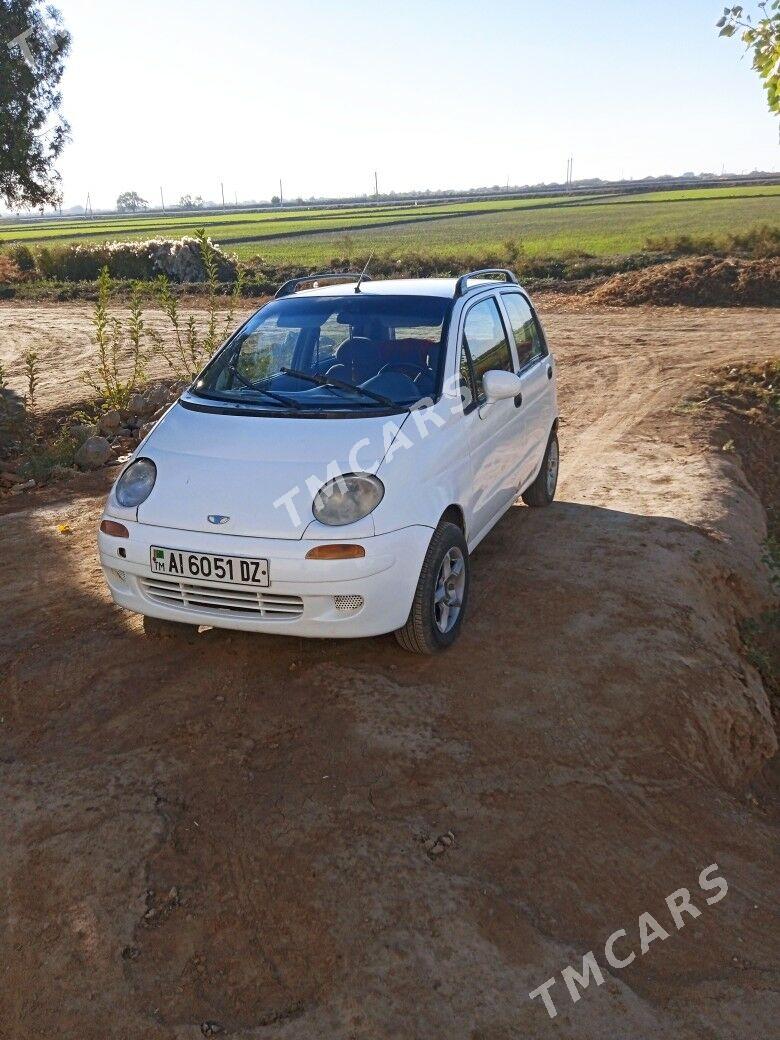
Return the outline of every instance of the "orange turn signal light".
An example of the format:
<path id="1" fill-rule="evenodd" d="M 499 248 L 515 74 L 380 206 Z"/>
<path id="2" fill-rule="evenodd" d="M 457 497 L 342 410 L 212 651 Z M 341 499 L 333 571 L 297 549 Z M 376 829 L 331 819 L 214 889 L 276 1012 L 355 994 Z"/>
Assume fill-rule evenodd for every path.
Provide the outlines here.
<path id="1" fill-rule="evenodd" d="M 365 557 L 366 554 L 363 546 L 354 544 L 326 544 L 314 548 L 309 551 L 306 556 L 306 560 L 336 560 L 357 559 Z"/>
<path id="2" fill-rule="evenodd" d="M 103 520 L 100 525 L 100 531 L 105 534 L 115 537 L 122 538 L 129 538 L 129 532 L 125 525 L 111 520 Z"/>

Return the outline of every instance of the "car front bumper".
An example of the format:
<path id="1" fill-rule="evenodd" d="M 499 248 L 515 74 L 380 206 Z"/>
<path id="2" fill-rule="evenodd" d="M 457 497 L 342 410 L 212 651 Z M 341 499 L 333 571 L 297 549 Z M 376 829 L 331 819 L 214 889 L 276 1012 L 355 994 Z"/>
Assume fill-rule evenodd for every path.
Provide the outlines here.
<path id="1" fill-rule="evenodd" d="M 222 628 L 320 638 L 356 638 L 383 634 L 403 627 L 408 617 L 423 562 L 433 532 L 431 528 L 416 525 L 385 535 L 349 540 L 364 547 L 366 556 L 357 560 L 305 560 L 306 554 L 323 541 L 269 539 L 184 531 L 121 520 L 129 532 L 129 539 L 97 533 L 101 564 L 114 602 L 128 610 L 161 619 Z M 150 564 L 150 547 L 161 546 L 186 552 L 268 559 L 271 585 L 263 589 L 249 589 L 236 585 L 153 574 Z"/>

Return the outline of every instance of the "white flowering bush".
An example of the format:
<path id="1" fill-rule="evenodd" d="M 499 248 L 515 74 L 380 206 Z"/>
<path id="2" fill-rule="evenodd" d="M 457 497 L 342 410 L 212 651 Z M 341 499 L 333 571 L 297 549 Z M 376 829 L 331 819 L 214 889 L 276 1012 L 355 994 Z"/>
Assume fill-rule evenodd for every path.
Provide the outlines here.
<path id="1" fill-rule="evenodd" d="M 98 279 L 102 270 L 106 267 L 113 278 L 127 280 L 152 280 L 162 275 L 175 283 L 204 283 L 210 278 L 204 260 L 204 247 L 216 270 L 217 279 L 222 282 L 234 282 L 237 275 L 237 263 L 202 233 L 197 237 L 187 237 L 177 240 L 157 240 L 103 243 L 92 245 L 79 244 L 41 248 L 36 257 L 38 271 L 44 277 L 65 281 L 93 281 Z"/>

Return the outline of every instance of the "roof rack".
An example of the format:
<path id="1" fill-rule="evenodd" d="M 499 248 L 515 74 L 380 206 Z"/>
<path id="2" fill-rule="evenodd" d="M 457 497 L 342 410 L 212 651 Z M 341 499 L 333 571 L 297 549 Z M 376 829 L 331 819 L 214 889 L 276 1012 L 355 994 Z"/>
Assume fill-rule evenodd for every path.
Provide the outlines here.
<path id="1" fill-rule="evenodd" d="M 276 293 L 274 298 L 276 299 L 287 296 L 293 293 L 297 290 L 298 286 L 307 282 L 319 281 L 325 279 L 339 279 L 360 281 L 359 280 L 367 281 L 371 280 L 370 276 L 356 272 L 323 272 L 302 277 L 291 279 L 285 282 Z"/>
<path id="2" fill-rule="evenodd" d="M 507 269 L 497 268 L 491 269 L 483 269 L 472 271 L 463 275 L 458 278 L 455 290 L 454 298 L 456 299 L 465 294 L 468 289 L 468 284 L 469 280 L 486 276 L 499 274 L 504 276 L 506 283 L 519 284 L 517 277 L 513 272 Z"/>

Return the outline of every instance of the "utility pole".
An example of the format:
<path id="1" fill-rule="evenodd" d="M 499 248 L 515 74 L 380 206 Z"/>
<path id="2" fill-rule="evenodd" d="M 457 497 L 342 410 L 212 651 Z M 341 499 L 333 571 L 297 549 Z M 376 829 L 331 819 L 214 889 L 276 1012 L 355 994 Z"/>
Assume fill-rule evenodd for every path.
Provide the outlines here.
<path id="1" fill-rule="evenodd" d="M 379 172 L 375 171 L 374 180 L 375 178 L 375 194 L 378 202 L 379 196 L 378 177 L 378 173 Z"/>
<path id="2" fill-rule="evenodd" d="M 223 209 L 226 208 L 225 198 L 224 183 L 221 182 L 221 186 L 222 202 Z"/>
<path id="3" fill-rule="evenodd" d="M 163 213 L 165 213 L 165 205 L 163 191 L 162 185 L 160 188 L 160 192 L 162 208 Z"/>
<path id="4" fill-rule="evenodd" d="M 91 201 L 91 196 L 88 192 L 85 208 L 85 218 L 93 215 L 93 211 Z"/>
<path id="5" fill-rule="evenodd" d="M 284 201 L 283 186 L 281 178 L 279 182 L 279 188 L 280 208 L 284 206 Z"/>

